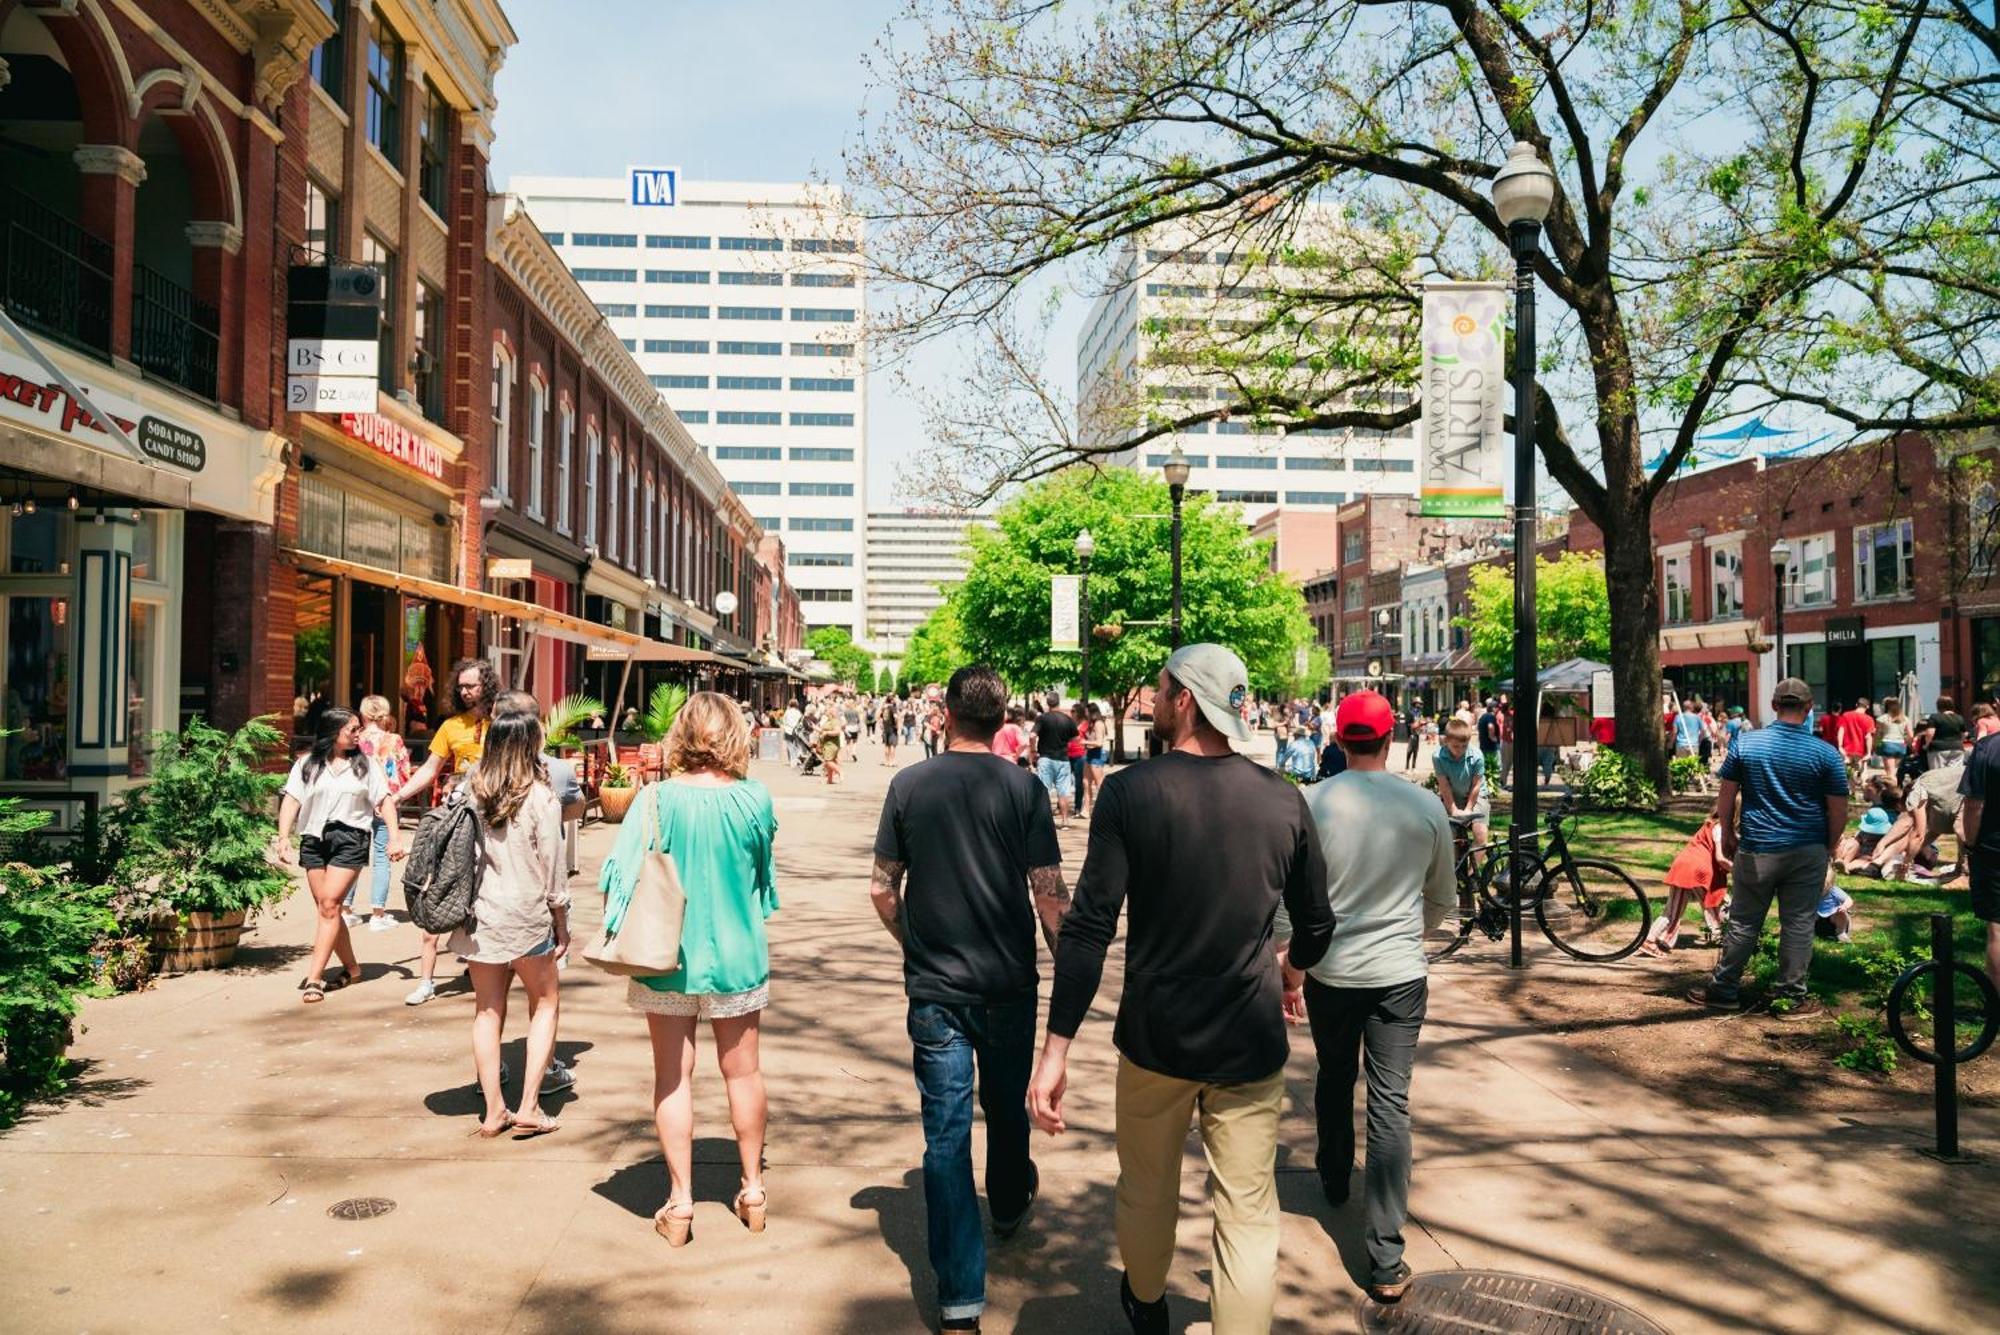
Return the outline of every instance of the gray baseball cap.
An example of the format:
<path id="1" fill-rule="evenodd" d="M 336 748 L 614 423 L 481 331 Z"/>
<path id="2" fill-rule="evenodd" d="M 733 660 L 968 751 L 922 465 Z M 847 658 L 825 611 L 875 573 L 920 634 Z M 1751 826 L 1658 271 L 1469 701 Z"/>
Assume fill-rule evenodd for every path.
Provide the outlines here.
<path id="1" fill-rule="evenodd" d="M 1166 665 L 1166 673 L 1192 693 L 1207 721 L 1227 737 L 1246 744 L 1252 740 L 1250 731 L 1239 712 L 1248 698 L 1247 670 L 1242 660 L 1227 647 L 1212 643 L 1199 643 L 1184 646 L 1173 653 Z"/>
<path id="2" fill-rule="evenodd" d="M 1773 694 L 1773 704 L 1786 707 L 1807 707 L 1813 705 L 1813 696 L 1810 685 L 1803 680 L 1795 677 L 1787 677 L 1778 682 Z"/>

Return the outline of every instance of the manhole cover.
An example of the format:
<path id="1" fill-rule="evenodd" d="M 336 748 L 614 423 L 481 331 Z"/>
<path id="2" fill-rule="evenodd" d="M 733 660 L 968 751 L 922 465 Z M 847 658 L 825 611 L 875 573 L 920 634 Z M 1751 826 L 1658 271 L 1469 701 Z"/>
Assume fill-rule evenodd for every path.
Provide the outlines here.
<path id="1" fill-rule="evenodd" d="M 396 1208 L 396 1202 L 388 1198 L 372 1197 L 343 1199 L 329 1207 L 327 1212 L 330 1217 L 349 1221 L 371 1219 L 388 1214 Z"/>
<path id="2" fill-rule="evenodd" d="M 1457 1335 L 1461 1332 L 1504 1333 L 1533 1331 L 1537 1335 L 1667 1335 L 1665 1328 L 1611 1299 L 1575 1287 L 1531 1276 L 1491 1271 L 1452 1271 L 1418 1275 L 1400 1304 L 1382 1306 L 1363 1297 L 1358 1306 L 1359 1323 L 1363 1332 L 1392 1331 L 1410 1335 Z"/>

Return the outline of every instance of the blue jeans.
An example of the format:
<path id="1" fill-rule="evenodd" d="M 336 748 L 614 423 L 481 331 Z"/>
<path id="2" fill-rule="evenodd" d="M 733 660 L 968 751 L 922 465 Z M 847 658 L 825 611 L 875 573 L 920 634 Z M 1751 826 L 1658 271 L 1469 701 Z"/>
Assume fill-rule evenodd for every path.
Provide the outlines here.
<path id="1" fill-rule="evenodd" d="M 989 1204 L 996 1219 L 1014 1219 L 1026 1208 L 1030 1188 L 1029 1123 L 1024 1102 L 1033 1060 L 1038 1005 L 1033 997 L 1002 1004 L 951 1005 L 911 999 L 907 1021 L 926 1143 L 922 1167 L 927 1216 L 929 1257 L 936 1277 L 942 1319 L 980 1316 L 985 1305 L 986 1251 L 970 1157 L 975 1060 L 978 1068 L 979 1099 L 987 1127 L 986 1184 Z"/>
<path id="2" fill-rule="evenodd" d="M 373 823 L 370 872 L 371 878 L 371 908 L 378 912 L 386 909 L 390 893 L 391 867 L 389 856 L 390 830 L 387 824 L 378 818 Z M 345 900 L 345 907 L 352 907 L 361 880 L 358 876 L 351 886 Z"/>

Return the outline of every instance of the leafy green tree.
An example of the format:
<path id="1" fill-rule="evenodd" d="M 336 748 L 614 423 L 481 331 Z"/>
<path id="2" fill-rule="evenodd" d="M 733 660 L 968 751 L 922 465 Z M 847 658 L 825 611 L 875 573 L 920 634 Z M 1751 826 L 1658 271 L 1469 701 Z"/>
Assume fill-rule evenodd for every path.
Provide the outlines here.
<path id="1" fill-rule="evenodd" d="M 945 684 L 953 671 L 971 661 L 967 656 L 957 607 L 949 594 L 946 601 L 933 611 L 912 635 L 905 647 L 900 679 L 905 692 L 917 692 L 929 684 Z"/>
<path id="2" fill-rule="evenodd" d="M 1544 667 L 1572 658 L 1587 658 L 1607 663 L 1611 661 L 1611 618 L 1609 594 L 1602 560 L 1584 553 L 1568 552 L 1553 559 L 1536 560 L 1537 661 Z M 1511 673 L 1514 638 L 1513 581 L 1511 567 L 1484 565 L 1472 570 L 1468 590 L 1469 613 L 1454 622 L 1467 630 L 1471 649 L 1496 675 Z"/>
<path id="3" fill-rule="evenodd" d="M 1402 430 L 1417 420 L 1415 322 L 1425 280 L 1509 274 L 1509 229 L 1490 200 L 1493 180 L 1517 140 L 1556 174 L 1536 275 L 1545 301 L 1534 440 L 1549 475 L 1603 532 L 1616 643 L 1617 724 L 1657 786 L 1667 779 L 1658 713 L 1660 592 L 1649 522 L 1657 499 L 1713 423 L 1785 404 L 1861 431 L 1976 431 L 2000 426 L 2000 199 L 1992 183 L 2000 136 L 1993 81 L 2000 40 L 1991 5 L 1962 0 L 1733 0 L 1732 4 L 1514 0 L 1114 0 L 1083 6 L 991 0 L 917 0 L 874 66 L 881 108 L 846 165 L 871 231 L 866 262 L 888 281 L 870 322 L 886 345 L 969 329 L 991 340 L 932 411 L 931 477 L 962 481 L 974 496 L 1226 417 L 1296 430 Z M 1096 286 L 1129 267 L 1190 294 L 1229 293 L 1225 318 L 1194 305 L 1142 331 L 1144 364 L 1177 363 L 1211 393 L 1170 401 L 1146 399 L 1147 376 L 1132 377 L 1122 418 L 1047 387 L 1031 311 L 1055 285 Z M 1294 239 L 1312 204 L 1339 203 L 1338 236 Z"/>
<path id="4" fill-rule="evenodd" d="M 815 657 L 827 663 L 832 670 L 836 681 L 859 686 L 865 672 L 872 683 L 873 677 L 873 663 L 871 655 L 853 642 L 850 632 L 845 627 L 823 627 L 807 637 L 807 647 Z"/>
<path id="5" fill-rule="evenodd" d="M 1090 663 L 1091 695 L 1111 701 L 1122 747 L 1122 715 L 1140 689 L 1153 683 L 1170 652 L 1171 559 L 1166 517 L 1171 503 L 1164 482 L 1120 467 L 1106 471 L 1072 470 L 1031 485 L 996 514 L 996 528 L 971 533 L 969 570 L 947 599 L 960 624 L 965 661 L 984 661 L 996 667 L 1017 691 L 1081 679 L 1081 655 L 1049 648 L 1050 580 L 1054 575 L 1079 573 L 1074 539 L 1086 527 L 1096 540 L 1087 589 L 1092 628 Z M 1242 656 L 1256 690 L 1276 694 L 1293 675 L 1295 647 L 1311 644 L 1312 632 L 1299 589 L 1270 568 L 1268 542 L 1250 537 L 1236 509 L 1195 494 L 1185 505 L 1183 533 L 1183 641 L 1219 641 Z"/>
<path id="6" fill-rule="evenodd" d="M 892 667 L 886 662 L 880 666 L 875 679 L 875 692 L 880 695 L 888 695 L 894 692 L 896 679 L 895 673 Z"/>

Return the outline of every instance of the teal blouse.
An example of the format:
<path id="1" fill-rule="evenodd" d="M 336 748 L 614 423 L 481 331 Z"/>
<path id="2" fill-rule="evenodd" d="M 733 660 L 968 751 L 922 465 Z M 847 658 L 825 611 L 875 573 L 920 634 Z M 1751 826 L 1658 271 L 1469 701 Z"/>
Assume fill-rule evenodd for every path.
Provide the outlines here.
<path id="1" fill-rule="evenodd" d="M 777 823 L 769 791 L 758 781 L 746 778 L 727 785 L 707 786 L 669 780 L 650 784 L 626 820 L 600 875 L 607 929 L 616 930 L 630 899 L 647 848 L 663 848 L 673 856 L 686 898 L 680 970 L 672 974 L 637 980 L 654 990 L 690 994 L 731 994 L 752 990 L 769 982 L 769 959 L 764 920 L 779 907 L 772 858 Z"/>

